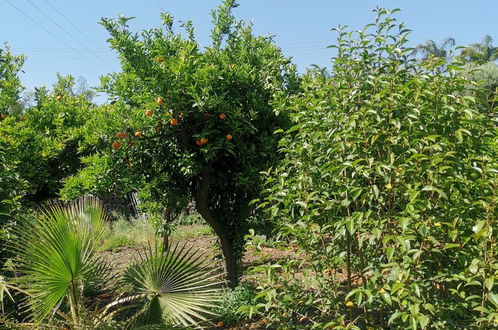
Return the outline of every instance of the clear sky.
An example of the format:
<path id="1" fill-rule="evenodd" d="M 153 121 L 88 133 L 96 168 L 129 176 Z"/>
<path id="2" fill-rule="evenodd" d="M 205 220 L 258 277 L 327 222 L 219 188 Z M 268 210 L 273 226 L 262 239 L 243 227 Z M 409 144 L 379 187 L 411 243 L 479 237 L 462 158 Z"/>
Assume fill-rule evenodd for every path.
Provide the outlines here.
<path id="1" fill-rule="evenodd" d="M 54 83 L 57 72 L 85 78 L 90 86 L 99 84 L 99 76 L 120 69 L 115 53 L 109 50 L 106 43 L 108 36 L 104 28 L 98 23 L 101 17 L 115 17 L 119 14 L 137 17 L 130 24 L 134 31 L 160 26 L 159 12 L 168 11 L 178 20 L 192 20 L 196 28 L 197 38 L 203 46 L 208 44 L 211 25 L 209 12 L 221 2 L 213 0 L 87 0 L 82 1 L 46 0 L 0 0 L 0 42 L 8 42 L 13 52 L 25 54 L 28 58 L 21 76 L 23 84 L 30 89 L 36 86 L 49 85 Z M 238 0 L 240 5 L 235 12 L 237 18 L 254 21 L 255 32 L 262 35 L 273 34 L 286 55 L 291 56 L 301 71 L 312 64 L 328 67 L 333 53 L 326 46 L 334 43 L 335 35 L 330 29 L 340 24 L 359 29 L 373 20 L 372 9 L 377 6 L 404 9 L 396 16 L 412 29 L 411 42 L 414 46 L 431 38 L 438 42 L 449 36 L 454 37 L 459 45 L 480 41 L 483 35 L 489 34 L 498 42 L 498 0 L 348 0 Z"/>

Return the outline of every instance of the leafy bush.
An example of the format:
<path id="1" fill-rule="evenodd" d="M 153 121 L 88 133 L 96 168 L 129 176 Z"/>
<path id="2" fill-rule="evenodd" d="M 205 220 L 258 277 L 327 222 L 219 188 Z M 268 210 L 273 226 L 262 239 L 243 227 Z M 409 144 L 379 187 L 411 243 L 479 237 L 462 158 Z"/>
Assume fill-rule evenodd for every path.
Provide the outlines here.
<path id="1" fill-rule="evenodd" d="M 244 307 L 254 304 L 255 290 L 246 283 L 242 283 L 236 287 L 225 292 L 222 297 L 219 307 L 215 309 L 215 313 L 219 315 L 218 318 L 226 325 L 230 325 L 243 320 L 247 320 L 249 317 Z"/>
<path id="2" fill-rule="evenodd" d="M 281 134 L 280 147 L 286 158 L 279 166 L 268 172 L 267 187 L 260 207 L 265 208 L 286 243 L 295 246 L 297 257 L 285 258 L 274 264 L 259 266 L 254 269 L 268 275 L 259 282 L 261 288 L 259 309 L 271 322 L 285 328 L 292 323 L 297 328 L 355 327 L 398 328 L 490 328 L 498 322 L 498 293 L 495 281 L 498 275 L 497 251 L 498 135 L 490 114 L 494 109 L 481 110 L 481 101 L 469 95 L 466 89 L 472 83 L 458 73 L 463 69 L 456 63 L 445 64 L 443 58 L 421 63 L 409 58 L 412 51 L 406 45 L 409 31 L 392 16 L 393 11 L 378 9 L 376 21 L 364 30 L 352 33 L 338 28 L 339 36 L 331 79 L 316 71 L 304 78 L 302 94 L 280 102 L 290 109 L 294 126 Z"/>

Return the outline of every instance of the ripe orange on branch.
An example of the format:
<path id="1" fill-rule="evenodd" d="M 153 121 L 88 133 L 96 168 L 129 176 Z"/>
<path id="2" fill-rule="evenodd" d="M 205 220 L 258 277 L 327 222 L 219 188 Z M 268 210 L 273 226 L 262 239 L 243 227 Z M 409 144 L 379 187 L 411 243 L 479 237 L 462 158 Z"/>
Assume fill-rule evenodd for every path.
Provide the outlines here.
<path id="1" fill-rule="evenodd" d="M 151 117 L 153 115 L 153 111 L 149 109 L 145 111 L 145 115 L 149 117 Z"/>
<path id="2" fill-rule="evenodd" d="M 227 140 L 232 140 L 233 138 L 234 137 L 230 134 L 227 134 L 226 137 Z"/>
<path id="3" fill-rule="evenodd" d="M 142 132 L 140 131 L 138 131 L 134 133 L 134 136 L 138 138 L 142 137 Z"/>
<path id="4" fill-rule="evenodd" d="M 7 117 L 7 115 L 5 114 L 1 114 L 0 117 L 2 119 L 6 119 Z"/>
<path id="5" fill-rule="evenodd" d="M 112 148 L 117 150 L 118 149 L 122 148 L 121 147 L 121 143 L 118 141 L 114 141 L 112 144 Z"/>
<path id="6" fill-rule="evenodd" d="M 62 96 L 58 95 L 56 98 L 57 101 L 61 101 L 63 99 Z"/>
<path id="7" fill-rule="evenodd" d="M 200 141 L 201 145 L 203 145 L 207 143 L 208 143 L 209 139 L 207 138 L 201 138 Z"/>
<path id="8" fill-rule="evenodd" d="M 225 115 L 227 114 L 221 113 L 219 116 L 220 119 L 222 120 L 226 119 L 227 116 Z"/>
<path id="9" fill-rule="evenodd" d="M 163 105 L 165 102 L 164 98 L 160 97 L 159 97 L 156 99 L 156 103 L 159 105 Z"/>
<path id="10" fill-rule="evenodd" d="M 157 57 L 156 60 L 156 62 L 161 63 L 165 60 L 164 59 L 163 57 Z"/>
<path id="11" fill-rule="evenodd" d="M 172 126 L 176 126 L 178 124 L 178 120 L 174 118 L 172 118 L 169 120 L 169 124 Z"/>

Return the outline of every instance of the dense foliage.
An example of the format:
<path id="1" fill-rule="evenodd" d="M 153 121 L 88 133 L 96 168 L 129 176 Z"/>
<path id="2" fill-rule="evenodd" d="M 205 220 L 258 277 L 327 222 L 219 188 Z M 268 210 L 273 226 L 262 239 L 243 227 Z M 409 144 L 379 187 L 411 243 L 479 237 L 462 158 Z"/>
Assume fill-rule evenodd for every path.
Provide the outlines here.
<path id="1" fill-rule="evenodd" d="M 235 0 L 225 0 L 212 14 L 211 44 L 201 48 L 191 22 L 182 23 L 178 32 L 170 14 L 161 14 L 163 27 L 134 33 L 129 26 L 131 18 L 103 19 L 101 23 L 110 35 L 109 46 L 119 54 L 122 71 L 102 77 L 100 90 L 110 97 L 107 105 L 93 105 L 90 90 L 77 90 L 73 77 L 59 77 L 53 88 L 36 88 L 31 101 L 25 101 L 19 77 L 25 57 L 13 55 L 8 48 L 0 49 L 0 306 L 2 323 L 26 327 L 121 328 L 187 326 L 226 326 L 258 316 L 260 326 L 282 329 L 373 328 L 419 329 L 490 328 L 498 326 L 497 198 L 498 194 L 498 87 L 497 50 L 489 36 L 458 51 L 452 38 L 408 48 L 409 31 L 392 16 L 398 10 L 377 9 L 375 22 L 354 33 L 340 27 L 331 72 L 315 67 L 302 76 L 270 37 L 255 36 L 251 25 L 234 18 Z M 202 222 L 201 215 L 217 236 L 226 264 L 225 269 L 188 246 L 168 244 L 167 233 L 175 228 L 170 221 L 183 217 L 183 223 Z M 152 244 L 117 277 L 109 277 L 109 265 L 101 260 L 107 228 L 134 228 L 128 234 L 114 235 L 108 246 L 121 247 L 133 239 L 139 246 L 156 235 L 146 221 L 154 221 L 166 239 Z M 140 222 L 123 219 L 110 226 L 102 204 L 94 197 L 78 198 L 87 193 L 121 198 L 137 192 L 144 216 Z M 232 287 L 239 281 L 245 242 L 262 260 L 251 260 L 250 281 L 222 294 L 223 276 Z M 77 202 L 50 207 L 38 213 L 32 209 L 56 197 Z M 186 207 L 200 214 L 181 214 Z"/>
<path id="2" fill-rule="evenodd" d="M 19 198 L 23 196 L 25 190 L 26 182 L 22 180 L 17 169 L 20 160 L 13 156 L 9 147 L 4 144 L 6 137 L 0 132 L 0 230 L 9 215 L 14 212 L 19 208 Z M 8 49 L 0 49 L 0 127 L 5 127 L 6 123 L 11 121 L 8 114 L 15 109 L 19 101 L 22 90 L 19 79 L 18 74 L 25 59 L 21 56 L 13 56 Z"/>
<path id="3" fill-rule="evenodd" d="M 78 176 L 68 179 L 63 194 L 67 199 L 88 191 L 98 192 L 110 190 L 128 192 L 141 188 L 141 196 L 147 198 L 157 210 L 165 210 L 165 220 L 176 217 L 189 201 L 194 200 L 198 211 L 218 235 L 232 286 L 237 282 L 238 262 L 241 256 L 244 235 L 247 229 L 245 223 L 252 209 L 248 203 L 260 193 L 260 171 L 267 169 L 275 160 L 276 140 L 272 132 L 287 125 L 285 114 L 274 112 L 270 103 L 277 94 L 287 95 L 294 87 L 296 79 L 294 67 L 269 37 L 253 36 L 252 27 L 236 20 L 230 11 L 236 6 L 234 0 L 226 0 L 213 15 L 212 45 L 202 49 L 195 39 L 192 23 L 183 23 L 187 36 L 174 32 L 171 15 L 162 14 L 164 27 L 136 33 L 129 32 L 128 19 L 123 17 L 117 20 L 104 19 L 102 23 L 111 35 L 110 44 L 120 55 L 123 71 L 103 78 L 103 88 L 116 103 L 100 114 L 87 127 L 94 133 L 89 140 L 100 152 L 84 160 L 88 165 Z"/>
<path id="4" fill-rule="evenodd" d="M 279 146 L 286 159 L 269 172 L 263 201 L 260 205 L 279 226 L 278 231 L 284 242 L 295 244 L 299 257 L 255 268 L 269 275 L 261 281 L 260 308 L 273 323 L 286 328 L 292 323 L 297 328 L 351 327 L 442 328 L 492 327 L 498 320 L 498 292 L 494 284 L 498 274 L 496 225 L 498 181 L 497 132 L 490 107 L 483 113 L 480 100 L 468 94 L 467 87 L 473 83 L 458 73 L 463 69 L 456 63 L 447 64 L 440 58 L 420 62 L 410 58 L 411 49 L 406 46 L 408 31 L 391 16 L 392 12 L 380 9 L 375 23 L 358 32 L 348 32 L 340 28 L 331 79 L 316 73 L 304 77 L 303 92 L 289 98 L 286 108 L 291 110 L 294 126 L 283 133 Z"/>

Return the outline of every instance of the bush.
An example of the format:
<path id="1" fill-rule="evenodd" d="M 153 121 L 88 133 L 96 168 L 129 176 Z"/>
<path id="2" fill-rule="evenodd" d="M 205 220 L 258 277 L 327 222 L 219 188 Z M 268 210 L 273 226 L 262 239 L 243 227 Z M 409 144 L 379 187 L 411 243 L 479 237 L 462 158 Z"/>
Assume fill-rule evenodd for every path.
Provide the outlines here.
<path id="1" fill-rule="evenodd" d="M 226 325 L 230 325 L 249 318 L 245 308 L 243 307 L 254 304 L 255 293 L 254 289 L 247 284 L 243 283 L 223 294 L 222 299 L 218 308 L 213 311 L 218 314 L 218 319 Z"/>
<path id="2" fill-rule="evenodd" d="M 282 134 L 280 146 L 286 158 L 279 166 L 268 172 L 267 188 L 260 206 L 276 224 L 280 235 L 295 246 L 298 257 L 254 268 L 268 275 L 260 280 L 261 292 L 260 310 L 275 324 L 286 327 L 292 323 L 297 328 L 355 327 L 398 328 L 490 328 L 498 322 L 498 292 L 494 283 L 498 275 L 496 226 L 498 182 L 497 131 L 489 115 L 490 109 L 482 110 L 480 100 L 468 95 L 467 88 L 471 83 L 458 73 L 463 69 L 456 63 L 445 64 L 442 58 L 419 64 L 408 56 L 413 51 L 405 45 L 409 31 L 392 17 L 393 12 L 378 8 L 376 23 L 357 33 L 340 30 L 331 78 L 317 72 L 307 75 L 303 84 L 304 93 L 290 98 L 285 106 L 292 111 L 293 127 Z"/>

